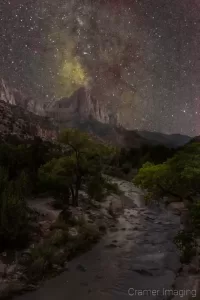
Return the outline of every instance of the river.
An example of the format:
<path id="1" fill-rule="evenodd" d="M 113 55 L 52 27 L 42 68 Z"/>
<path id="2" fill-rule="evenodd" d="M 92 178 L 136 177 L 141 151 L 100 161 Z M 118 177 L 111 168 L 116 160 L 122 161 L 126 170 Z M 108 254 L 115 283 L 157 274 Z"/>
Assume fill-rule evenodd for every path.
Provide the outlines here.
<path id="1" fill-rule="evenodd" d="M 15 298 L 15 300 L 105 300 L 123 300 L 132 298 L 140 300 L 147 299 L 167 299 L 167 289 L 171 289 L 175 281 L 176 275 L 180 267 L 179 257 L 173 239 L 179 229 L 180 223 L 179 217 L 164 208 L 151 208 L 145 207 L 141 191 L 133 186 L 130 182 L 115 180 L 119 185 L 124 194 L 123 198 L 124 206 L 124 213 L 119 217 L 119 221 L 116 227 L 111 228 L 105 237 L 90 251 L 76 258 L 69 263 L 69 269 L 60 275 L 50 280 L 46 281 L 42 287 L 38 290 Z"/>

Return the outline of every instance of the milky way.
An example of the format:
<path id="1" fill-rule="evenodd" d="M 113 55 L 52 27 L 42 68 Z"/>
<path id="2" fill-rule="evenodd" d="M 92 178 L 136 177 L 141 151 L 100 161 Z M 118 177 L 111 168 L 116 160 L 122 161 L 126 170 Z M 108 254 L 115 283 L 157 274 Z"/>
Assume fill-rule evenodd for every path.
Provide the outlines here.
<path id="1" fill-rule="evenodd" d="M 200 134 L 200 6 L 198 1 L 182 0 L 140 0 L 136 1 L 124 0 L 81 0 L 41 0 L 1 0 L 0 7 L 0 56 L 1 76 L 10 81 L 12 85 L 19 87 L 29 95 L 42 101 L 69 95 L 81 86 L 87 86 L 91 88 L 94 95 L 102 101 L 106 101 L 115 110 L 121 115 L 127 128 L 133 126 L 134 128 L 161 131 L 169 133 L 178 132 L 193 135 Z"/>

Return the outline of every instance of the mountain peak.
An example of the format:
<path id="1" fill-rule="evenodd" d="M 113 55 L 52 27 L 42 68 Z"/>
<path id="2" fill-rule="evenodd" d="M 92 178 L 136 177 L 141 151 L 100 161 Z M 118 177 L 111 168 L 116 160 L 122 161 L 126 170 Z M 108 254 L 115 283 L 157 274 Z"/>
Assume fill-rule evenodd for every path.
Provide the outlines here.
<path id="1" fill-rule="evenodd" d="M 117 117 L 113 117 L 109 111 L 105 103 L 101 102 L 95 97 L 92 95 L 90 89 L 82 87 L 76 91 L 69 97 L 64 97 L 59 100 L 54 102 L 46 108 L 46 113 L 50 116 L 55 118 L 59 121 L 65 121 L 66 123 L 69 121 L 73 123 L 77 121 L 84 120 L 93 119 L 99 122 L 106 124 L 110 124 L 117 125 L 118 123 Z"/>
<path id="2" fill-rule="evenodd" d="M 24 94 L 21 90 L 11 87 L 2 77 L 0 80 L 0 100 L 1 100 L 9 104 L 18 106 L 24 109 L 39 115 L 44 115 L 44 111 L 43 106 L 38 103 L 40 102 L 38 102 Z"/>

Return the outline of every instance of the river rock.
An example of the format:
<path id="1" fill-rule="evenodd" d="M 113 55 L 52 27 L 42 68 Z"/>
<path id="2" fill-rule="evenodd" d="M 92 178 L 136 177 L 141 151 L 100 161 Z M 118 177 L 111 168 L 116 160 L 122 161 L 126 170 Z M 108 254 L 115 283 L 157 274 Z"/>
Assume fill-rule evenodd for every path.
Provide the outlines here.
<path id="1" fill-rule="evenodd" d="M 76 228 L 74 227 L 73 227 L 69 229 L 68 234 L 72 237 L 77 237 L 78 236 L 78 232 Z"/>
<path id="2" fill-rule="evenodd" d="M 7 268 L 6 273 L 8 276 L 9 276 L 15 272 L 16 268 L 16 264 L 12 264 L 14 265 L 11 265 Z"/>

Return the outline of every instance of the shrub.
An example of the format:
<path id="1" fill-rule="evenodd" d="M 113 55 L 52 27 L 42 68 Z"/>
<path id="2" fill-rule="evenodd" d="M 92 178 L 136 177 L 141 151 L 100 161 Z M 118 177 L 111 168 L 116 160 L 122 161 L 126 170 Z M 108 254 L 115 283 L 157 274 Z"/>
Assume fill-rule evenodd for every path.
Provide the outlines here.
<path id="1" fill-rule="evenodd" d="M 64 218 L 58 217 L 56 221 L 51 225 L 51 230 L 57 229 L 61 229 L 67 231 L 68 229 L 68 224 L 62 219 Z"/>
<path id="2" fill-rule="evenodd" d="M 83 227 L 82 225 L 80 229 L 81 235 L 83 240 L 89 242 L 87 243 L 92 243 L 98 241 L 100 237 L 100 232 L 96 226 L 88 223 L 85 223 Z"/>
<path id="3" fill-rule="evenodd" d="M 140 187 L 148 191 L 150 196 L 158 199 L 166 195 L 172 195 L 177 197 L 182 200 L 185 199 L 191 200 L 192 197 L 200 192 L 200 143 L 192 143 L 194 144 L 187 145 L 172 158 L 161 164 L 156 165 L 148 162 L 144 164 L 138 173 L 133 182 Z"/>
<path id="4" fill-rule="evenodd" d="M 54 230 L 51 235 L 49 239 L 50 244 L 56 246 L 60 246 L 66 243 L 68 239 L 68 232 L 65 231 L 61 229 L 56 229 L 58 230 Z"/>
<path id="5" fill-rule="evenodd" d="M 196 250 L 195 249 L 196 245 L 194 233 L 192 232 L 187 232 L 183 230 L 182 232 L 181 230 L 175 238 L 175 243 L 180 251 L 181 253 L 181 259 L 183 263 L 189 263 Z"/>
<path id="6" fill-rule="evenodd" d="M 198 235 L 200 234 L 200 201 L 195 202 L 192 206 L 191 204 L 191 206 L 189 210 L 190 210 L 191 224 L 193 227 L 194 232 Z"/>
<path id="7" fill-rule="evenodd" d="M 29 280 L 38 280 L 43 278 L 45 271 L 47 267 L 47 265 L 46 261 L 44 257 L 40 256 L 41 257 L 38 257 L 34 260 L 32 262 L 28 268 L 28 274 Z"/>
<path id="8" fill-rule="evenodd" d="M 55 252 L 56 249 L 57 248 L 52 245 L 50 245 L 49 241 L 44 241 L 46 242 L 42 242 L 35 247 L 31 249 L 30 257 L 30 261 L 34 262 L 36 260 L 41 257 L 43 257 L 46 263 L 50 263 L 53 256 Z"/>
<path id="9" fill-rule="evenodd" d="M 18 246 L 20 247 L 25 245 L 28 241 L 30 230 L 29 221 L 29 217 L 27 208 L 25 200 L 23 196 L 23 189 L 20 185 L 17 189 L 17 187 L 20 183 L 20 181 L 15 182 L 13 181 L 8 183 L 5 189 L 2 193 L 0 197 L 1 197 L 0 208 L 0 242 L 3 247 Z"/>

